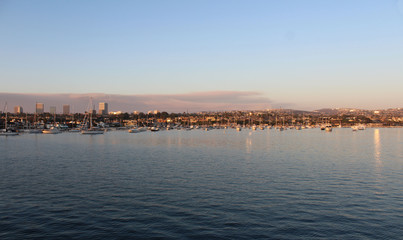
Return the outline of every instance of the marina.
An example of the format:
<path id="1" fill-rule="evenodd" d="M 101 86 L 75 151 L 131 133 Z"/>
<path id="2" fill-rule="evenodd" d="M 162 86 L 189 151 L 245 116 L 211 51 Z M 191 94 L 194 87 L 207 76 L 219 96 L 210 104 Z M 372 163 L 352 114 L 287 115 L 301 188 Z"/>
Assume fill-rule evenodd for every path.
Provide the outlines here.
<path id="1" fill-rule="evenodd" d="M 125 0 L 87 1 L 17 1 L 5 0 L 0 2 L 0 80 L 0 240 L 30 239 L 47 240 L 69 239 L 232 240 L 354 240 L 403 239 L 403 73 L 402 68 L 403 0 L 375 1 L 325 1 L 315 0 L 293 1 L 211 1 L 129 1 Z"/>

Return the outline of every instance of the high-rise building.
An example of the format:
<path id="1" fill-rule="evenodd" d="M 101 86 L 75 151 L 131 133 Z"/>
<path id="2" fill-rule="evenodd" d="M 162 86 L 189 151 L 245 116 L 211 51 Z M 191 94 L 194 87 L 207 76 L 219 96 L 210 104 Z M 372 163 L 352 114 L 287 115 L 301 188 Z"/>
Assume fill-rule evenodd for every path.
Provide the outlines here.
<path id="1" fill-rule="evenodd" d="M 44 112 L 44 104 L 42 103 L 36 103 L 36 113 L 39 114 L 43 114 Z"/>
<path id="2" fill-rule="evenodd" d="M 15 106 L 14 108 L 14 112 L 15 114 L 19 114 L 23 113 L 23 107 L 21 106 Z"/>
<path id="3" fill-rule="evenodd" d="M 108 113 L 108 103 L 102 102 L 100 103 L 99 104 L 99 114 L 103 115 L 107 115 Z"/>
<path id="4" fill-rule="evenodd" d="M 63 114 L 68 115 L 66 114 L 70 114 L 70 105 L 63 105 Z"/>
<path id="5" fill-rule="evenodd" d="M 52 114 L 56 114 L 56 106 L 50 106 L 50 113 Z"/>

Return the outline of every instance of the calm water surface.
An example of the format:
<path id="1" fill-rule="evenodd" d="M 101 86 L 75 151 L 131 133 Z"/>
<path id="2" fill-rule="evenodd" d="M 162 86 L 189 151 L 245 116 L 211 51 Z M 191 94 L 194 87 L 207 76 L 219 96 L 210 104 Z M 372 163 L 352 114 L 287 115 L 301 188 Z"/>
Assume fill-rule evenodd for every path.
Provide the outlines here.
<path id="1" fill-rule="evenodd" d="M 87 136 L 74 133 L 65 133 L 57 135 L 24 135 L 0 138 L 0 239 L 150 239 L 391 239 L 403 239 L 403 129 L 368 129 L 364 131 L 353 132 L 349 129 L 335 129 L 330 134 L 316 129 L 278 131 L 274 130 L 244 130 L 240 132 L 231 129 L 206 131 L 201 130 L 148 132 L 133 134 L 117 131 L 95 136 Z"/>

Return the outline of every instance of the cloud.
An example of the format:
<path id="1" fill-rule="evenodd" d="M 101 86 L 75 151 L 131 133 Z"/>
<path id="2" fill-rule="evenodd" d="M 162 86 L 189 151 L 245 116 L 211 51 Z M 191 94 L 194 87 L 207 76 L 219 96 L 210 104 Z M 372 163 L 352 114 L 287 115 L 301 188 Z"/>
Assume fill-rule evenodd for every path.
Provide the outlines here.
<path id="1" fill-rule="evenodd" d="M 41 102 L 45 104 L 45 111 L 48 111 L 50 106 L 56 106 L 58 112 L 61 112 L 63 104 L 70 104 L 72 112 L 83 112 L 89 108 L 88 104 L 91 97 L 96 108 L 99 102 L 109 102 L 109 111 L 122 111 L 126 112 L 139 111 L 147 111 L 157 109 L 161 111 L 174 112 L 182 112 L 187 111 L 191 112 L 208 111 L 241 110 L 257 110 L 270 108 L 272 101 L 259 92 L 239 91 L 211 91 L 209 92 L 197 92 L 178 94 L 164 94 L 124 95 L 99 93 L 77 94 L 73 93 L 69 94 L 34 94 L 12 93 L 0 93 L 0 104 L 4 104 L 4 100 L 8 102 L 9 110 L 16 105 L 21 105 L 26 112 L 33 112 L 35 107 L 35 102 Z"/>

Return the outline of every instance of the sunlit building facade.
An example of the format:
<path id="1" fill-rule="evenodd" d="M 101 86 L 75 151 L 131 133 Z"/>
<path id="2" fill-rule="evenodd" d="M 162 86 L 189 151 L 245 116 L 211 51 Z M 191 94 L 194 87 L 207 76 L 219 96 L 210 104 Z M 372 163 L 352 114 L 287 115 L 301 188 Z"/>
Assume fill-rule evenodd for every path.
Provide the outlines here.
<path id="1" fill-rule="evenodd" d="M 39 114 L 43 114 L 44 112 L 44 103 L 36 103 L 36 113 Z"/>
<path id="2" fill-rule="evenodd" d="M 100 103 L 99 104 L 99 114 L 103 115 L 107 115 L 108 113 L 108 103 L 102 102 Z"/>
<path id="3" fill-rule="evenodd" d="M 14 112 L 15 114 L 19 114 L 23 113 L 23 107 L 21 106 L 15 106 L 14 108 Z"/>

